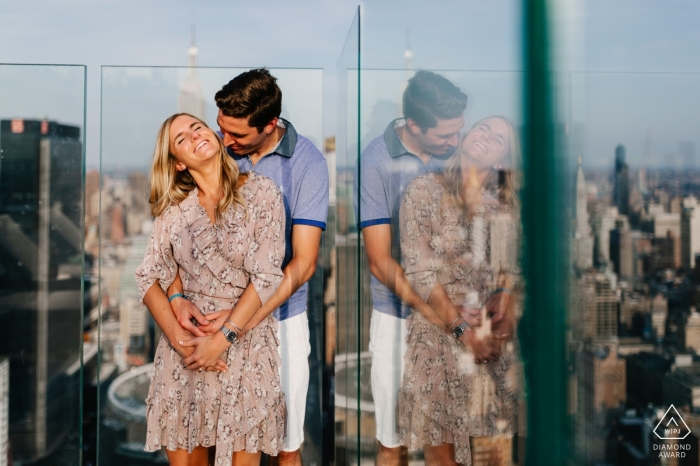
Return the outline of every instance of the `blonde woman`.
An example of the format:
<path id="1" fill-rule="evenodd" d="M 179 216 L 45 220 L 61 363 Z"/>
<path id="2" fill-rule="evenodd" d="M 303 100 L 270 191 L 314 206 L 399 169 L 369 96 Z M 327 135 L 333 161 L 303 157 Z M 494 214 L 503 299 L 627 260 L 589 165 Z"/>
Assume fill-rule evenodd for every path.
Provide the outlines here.
<path id="1" fill-rule="evenodd" d="M 274 294 L 283 277 L 281 266 L 284 254 L 284 208 L 279 188 L 267 178 L 253 173 L 245 177 L 240 175 L 236 163 L 228 156 L 220 138 L 202 121 L 188 114 L 176 114 L 167 119 L 160 128 L 152 166 L 150 204 L 156 222 L 143 262 L 135 272 L 141 297 L 163 333 L 154 358 L 154 372 L 147 399 L 147 451 L 157 451 L 164 446 L 171 466 L 208 465 L 208 447 L 216 445 L 216 466 L 259 464 L 261 451 L 275 456 L 283 445 L 285 404 L 279 381 L 279 357 L 277 351 L 276 324 L 270 316 L 239 338 L 240 330 L 267 299 Z M 177 323 L 169 302 L 174 299 L 190 299 L 208 319 L 208 324 L 200 328 L 205 336 L 195 337 Z M 165 296 L 177 273 L 181 277 L 185 296 Z"/>
<path id="2" fill-rule="evenodd" d="M 406 189 L 400 212 L 400 233 L 406 278 L 416 293 L 428 303 L 444 322 L 443 328 L 430 322 L 417 312 L 412 312 L 407 321 L 408 330 L 404 377 L 399 396 L 399 424 L 402 444 L 412 450 L 423 448 L 427 465 L 470 465 L 478 458 L 478 464 L 509 465 L 512 452 L 512 435 L 518 431 L 517 418 L 522 379 L 520 359 L 515 339 L 514 290 L 517 280 L 517 199 L 515 191 L 515 172 L 519 159 L 519 144 L 513 124 L 503 117 L 490 117 L 478 122 L 462 139 L 456 154 L 447 161 L 443 173 L 430 173 L 415 179 Z"/>

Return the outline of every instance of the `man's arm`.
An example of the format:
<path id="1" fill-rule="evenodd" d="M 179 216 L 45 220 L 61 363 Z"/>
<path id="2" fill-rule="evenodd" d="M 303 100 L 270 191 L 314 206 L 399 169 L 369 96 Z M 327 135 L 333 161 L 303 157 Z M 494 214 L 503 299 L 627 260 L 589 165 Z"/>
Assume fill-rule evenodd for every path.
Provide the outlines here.
<path id="1" fill-rule="evenodd" d="M 273 296 L 262 306 L 256 312 L 248 322 L 235 322 L 242 327 L 244 333 L 253 328 L 276 309 L 285 302 L 305 283 L 311 278 L 315 271 L 320 245 L 322 230 L 318 227 L 306 225 L 292 225 L 292 258 L 283 271 L 284 277 L 279 287 Z M 204 336 L 202 330 L 192 324 L 189 319 L 194 316 L 204 328 L 208 322 L 190 301 L 180 298 L 176 298 L 170 303 L 181 326 L 197 336 Z M 168 289 L 168 296 L 178 293 L 182 293 L 183 288 L 179 275 Z"/>
<path id="2" fill-rule="evenodd" d="M 402 268 L 391 255 L 391 226 L 387 224 L 381 224 L 366 227 L 362 229 L 366 252 L 369 264 L 370 272 L 405 304 L 419 312 L 432 323 L 447 331 L 446 323 L 438 316 L 428 303 L 416 294 L 406 279 Z"/>
<path id="3" fill-rule="evenodd" d="M 278 289 L 244 326 L 243 333 L 254 327 L 286 301 L 305 283 L 312 277 L 315 271 L 320 245 L 322 230 L 318 227 L 298 224 L 292 226 L 292 258 L 283 271 L 284 277 Z"/>

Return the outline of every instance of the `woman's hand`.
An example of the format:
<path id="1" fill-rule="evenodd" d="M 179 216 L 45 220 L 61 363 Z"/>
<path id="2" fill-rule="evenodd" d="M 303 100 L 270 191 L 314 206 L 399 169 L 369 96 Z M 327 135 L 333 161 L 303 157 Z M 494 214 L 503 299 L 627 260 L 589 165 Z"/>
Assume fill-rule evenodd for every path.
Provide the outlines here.
<path id="1" fill-rule="evenodd" d="M 460 315 L 467 323 L 471 327 L 480 327 L 482 324 L 482 310 L 475 308 L 471 308 L 464 306 L 457 306 L 457 309 Z"/>
<path id="2" fill-rule="evenodd" d="M 192 339 L 179 341 L 179 345 L 186 348 L 191 347 L 195 349 L 191 355 L 183 359 L 183 364 L 187 369 L 197 371 L 212 370 L 222 372 L 226 372 L 226 366 L 221 370 L 221 363 L 226 364 L 218 358 L 229 348 L 230 344 L 220 331 L 212 335 L 201 337 L 196 337 Z"/>
<path id="3" fill-rule="evenodd" d="M 209 321 L 190 300 L 183 297 L 178 297 L 169 302 L 172 308 L 176 318 L 181 327 L 197 337 L 205 337 L 205 332 L 191 321 L 193 319 L 202 327 L 210 323 Z"/>
<path id="4" fill-rule="evenodd" d="M 207 315 L 208 324 L 199 326 L 198 329 L 205 334 L 201 336 L 210 336 L 220 331 L 226 321 L 230 317 L 231 310 L 222 310 Z"/>
<path id="5" fill-rule="evenodd" d="M 494 362 L 500 358 L 500 348 L 496 346 L 490 337 L 479 339 L 472 329 L 466 328 L 460 339 L 467 349 L 473 353 L 477 363 L 484 362 Z"/>

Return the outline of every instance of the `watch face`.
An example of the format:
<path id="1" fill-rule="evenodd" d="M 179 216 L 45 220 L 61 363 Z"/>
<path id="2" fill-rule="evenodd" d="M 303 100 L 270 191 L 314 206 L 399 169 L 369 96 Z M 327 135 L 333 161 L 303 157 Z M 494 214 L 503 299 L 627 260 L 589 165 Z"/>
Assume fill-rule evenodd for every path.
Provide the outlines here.
<path id="1" fill-rule="evenodd" d="M 464 324 L 459 324 L 461 325 L 456 326 L 452 331 L 456 338 L 460 338 L 463 335 L 464 331 Z"/>
<path id="2" fill-rule="evenodd" d="M 233 343 L 236 341 L 237 337 L 237 333 L 234 331 L 229 331 L 229 332 L 226 336 L 226 338 L 229 343 Z"/>

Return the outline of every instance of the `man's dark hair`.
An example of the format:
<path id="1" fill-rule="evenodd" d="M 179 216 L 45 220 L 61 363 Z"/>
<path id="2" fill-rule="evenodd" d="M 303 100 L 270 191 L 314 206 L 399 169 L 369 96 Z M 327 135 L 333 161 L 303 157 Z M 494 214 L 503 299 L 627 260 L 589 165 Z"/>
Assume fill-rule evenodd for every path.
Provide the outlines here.
<path id="1" fill-rule="evenodd" d="M 281 114 L 282 104 L 282 93 L 275 79 L 266 68 L 249 70 L 240 74 L 225 85 L 215 95 L 216 104 L 225 116 L 237 118 L 248 118 L 248 124 L 257 129 L 260 134 L 266 125 Z"/>
<path id="2" fill-rule="evenodd" d="M 419 71 L 408 81 L 408 85 L 403 94 L 403 117 L 413 119 L 423 132 L 436 126 L 439 119 L 452 119 L 460 117 L 467 107 L 467 97 L 458 87 L 442 76 L 428 71 Z"/>

